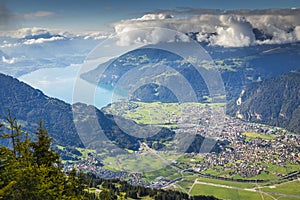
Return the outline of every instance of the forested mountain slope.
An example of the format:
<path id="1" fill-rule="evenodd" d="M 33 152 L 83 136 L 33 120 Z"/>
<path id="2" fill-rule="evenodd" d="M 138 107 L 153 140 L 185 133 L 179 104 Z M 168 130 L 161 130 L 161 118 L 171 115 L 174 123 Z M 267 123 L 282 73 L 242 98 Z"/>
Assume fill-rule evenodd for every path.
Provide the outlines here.
<path id="1" fill-rule="evenodd" d="M 250 121 L 264 123 L 276 126 L 284 127 L 299 134 L 300 132 L 300 71 L 299 70 L 280 75 L 282 76 L 267 79 L 261 82 L 254 83 L 249 85 L 243 89 L 239 97 L 229 102 L 227 109 L 228 114 Z"/>

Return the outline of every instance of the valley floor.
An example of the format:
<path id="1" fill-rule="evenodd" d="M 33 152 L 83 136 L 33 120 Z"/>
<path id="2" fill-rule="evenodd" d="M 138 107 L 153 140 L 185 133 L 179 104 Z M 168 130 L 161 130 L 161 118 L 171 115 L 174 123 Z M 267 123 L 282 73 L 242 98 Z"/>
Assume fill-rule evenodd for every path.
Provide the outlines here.
<path id="1" fill-rule="evenodd" d="M 199 135 L 216 139 L 216 143 L 222 151 L 218 152 L 206 152 L 176 153 L 172 151 L 157 151 L 149 146 L 144 141 L 140 145 L 140 151 L 129 150 L 127 155 L 119 155 L 112 157 L 105 157 L 105 153 L 96 155 L 97 158 L 89 157 L 88 161 L 81 156 L 78 166 L 91 171 L 104 178 L 117 178 L 125 180 L 134 185 L 142 185 L 147 187 L 173 189 L 182 191 L 190 195 L 212 195 L 218 198 L 227 199 L 268 199 L 300 199 L 299 189 L 300 185 L 299 175 L 300 171 L 300 139 L 299 135 L 291 133 L 282 128 L 247 122 L 232 118 L 223 114 L 224 105 L 220 104 L 174 103 L 148 103 L 132 102 L 128 104 L 113 104 L 103 110 L 104 112 L 134 120 L 137 124 L 148 124 L 170 128 L 183 139 L 186 133 Z M 178 140 L 164 142 L 166 148 L 178 145 Z M 87 157 L 87 150 L 79 149 Z M 66 167 L 72 167 L 72 162 L 67 162 Z M 105 165 L 95 167 L 98 161 Z M 149 167 L 148 171 L 141 172 L 145 167 Z M 131 169 L 135 169 L 136 173 L 130 172 Z"/>

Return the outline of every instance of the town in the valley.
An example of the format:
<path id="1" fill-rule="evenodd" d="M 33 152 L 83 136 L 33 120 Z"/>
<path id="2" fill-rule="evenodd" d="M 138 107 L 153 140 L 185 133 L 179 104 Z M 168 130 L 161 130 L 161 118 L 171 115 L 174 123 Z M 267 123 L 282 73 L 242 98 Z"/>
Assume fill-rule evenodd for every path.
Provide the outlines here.
<path id="1" fill-rule="evenodd" d="M 224 110 L 222 106 L 183 103 L 183 106 L 179 104 L 176 106 L 182 106 L 177 111 L 173 111 L 153 117 L 153 122 L 160 120 L 164 121 L 168 124 L 177 125 L 169 127 L 177 134 L 183 134 L 187 132 L 213 138 L 219 146 L 220 152 L 199 152 L 181 153 L 179 160 L 173 160 L 165 170 L 170 170 L 176 174 L 175 176 L 166 177 L 157 173 L 157 177 L 151 179 L 147 179 L 147 173 L 132 173 L 124 171 L 111 170 L 103 164 L 101 159 L 94 153 L 89 153 L 87 157 L 77 159 L 77 161 L 64 161 L 64 169 L 67 171 L 75 167 L 84 171 L 89 171 L 102 178 L 111 179 L 119 179 L 126 180 L 130 183 L 136 185 L 142 185 L 147 187 L 160 188 L 166 187 L 184 178 L 183 171 L 187 171 L 197 177 L 207 177 L 226 180 L 245 181 L 245 182 L 277 180 L 291 178 L 299 174 L 300 166 L 300 136 L 292 133 L 282 128 L 255 123 L 251 123 L 222 114 Z M 134 113 L 138 114 L 139 110 L 144 109 L 147 104 L 138 104 L 135 106 L 130 106 L 130 110 L 123 107 L 118 107 L 118 114 L 122 116 L 128 116 L 128 113 Z M 164 152 L 155 151 L 143 143 L 141 151 L 130 152 L 143 156 L 149 154 L 163 154 Z M 135 119 L 139 120 L 144 117 L 141 115 Z M 164 106 L 174 106 L 174 104 L 164 104 Z M 218 131 L 211 132 L 210 129 Z"/>

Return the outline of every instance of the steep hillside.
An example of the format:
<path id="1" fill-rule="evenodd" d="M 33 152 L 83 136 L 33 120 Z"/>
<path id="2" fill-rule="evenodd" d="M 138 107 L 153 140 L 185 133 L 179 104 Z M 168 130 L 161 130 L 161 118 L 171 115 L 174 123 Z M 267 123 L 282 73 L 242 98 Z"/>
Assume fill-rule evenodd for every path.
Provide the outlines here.
<path id="1" fill-rule="evenodd" d="M 71 105 L 68 104 L 60 100 L 52 98 L 46 96 L 40 91 L 33 88 L 26 84 L 6 75 L 0 74 L 0 97 L 0 113 L 1 117 L 6 116 L 10 108 L 12 115 L 17 117 L 21 122 L 26 129 L 31 131 L 35 130 L 39 121 L 43 120 L 45 127 L 49 132 L 51 137 L 53 137 L 55 143 L 74 146 L 82 146 L 80 139 L 77 134 L 76 129 L 73 122 L 72 111 Z"/>
<path id="2" fill-rule="evenodd" d="M 300 70 L 287 73 L 278 77 L 267 79 L 264 81 L 252 84 L 243 89 L 239 97 L 229 103 L 227 109 L 228 114 L 250 121 L 264 123 L 276 126 L 284 127 L 290 130 L 295 132 L 300 133 Z"/>
<path id="3" fill-rule="evenodd" d="M 77 103 L 72 106 L 58 99 L 48 97 L 41 92 L 16 79 L 6 75 L 0 74 L 0 97 L 0 116 L 7 116 L 9 108 L 12 115 L 17 117 L 19 121 L 26 130 L 35 131 L 38 126 L 38 121 L 43 120 L 46 129 L 47 129 L 55 144 L 59 144 L 65 146 L 76 146 L 83 147 L 82 136 L 87 137 L 93 137 L 99 131 L 97 125 L 91 126 L 89 118 L 91 119 L 95 117 L 99 124 L 102 128 L 107 138 L 119 147 L 135 150 L 139 149 L 139 142 L 138 138 L 129 135 L 122 131 L 115 122 L 113 117 L 105 114 L 93 106 L 89 106 L 81 103 Z M 167 129 L 163 129 L 157 134 L 155 139 L 164 141 L 170 139 L 174 134 L 173 132 Z M 74 124 L 72 108 L 73 110 L 81 114 L 76 114 L 77 126 Z M 118 119 L 124 121 L 121 123 L 127 123 L 132 125 L 133 121 L 122 119 Z M 81 128 L 85 131 L 80 133 L 81 139 L 79 136 L 76 128 Z M 153 138 L 149 138 L 149 142 L 154 139 Z M 100 141 L 94 141 L 92 142 L 102 142 Z"/>

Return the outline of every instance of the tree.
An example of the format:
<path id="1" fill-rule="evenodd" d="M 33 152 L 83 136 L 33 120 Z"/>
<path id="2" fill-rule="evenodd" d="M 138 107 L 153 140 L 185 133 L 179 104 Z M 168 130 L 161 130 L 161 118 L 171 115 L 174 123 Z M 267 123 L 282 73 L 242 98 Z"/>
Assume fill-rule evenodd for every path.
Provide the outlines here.
<path id="1" fill-rule="evenodd" d="M 76 196 L 83 195 L 84 193 L 84 189 L 87 187 L 85 183 L 87 182 L 85 177 L 84 176 L 83 172 L 75 169 L 74 167 L 68 174 L 67 179 L 67 187 L 68 185 L 67 191 L 71 194 L 75 194 Z"/>
<path id="2" fill-rule="evenodd" d="M 118 196 L 118 200 L 123 200 L 127 199 L 126 196 L 126 192 L 120 192 Z"/>
<path id="3" fill-rule="evenodd" d="M 32 135 L 36 136 L 35 142 L 32 142 L 27 131 L 24 138 L 22 128 L 18 123 L 16 119 L 12 117 L 10 111 L 9 114 L 5 119 L 6 125 L 0 125 L 0 131 L 3 139 L 8 139 L 12 144 L 12 149 L 7 148 L 9 147 L 0 146 L 0 199 L 85 199 L 84 195 L 85 179 L 84 175 L 81 173 L 78 174 L 73 172 L 68 176 L 62 172 L 61 167 L 60 159 L 58 154 L 51 150 L 51 144 L 52 140 L 49 136 L 47 130 L 43 128 L 42 122 L 39 123 L 39 127 L 36 132 Z"/>
<path id="4" fill-rule="evenodd" d="M 2 131 L 2 135 L 1 135 L 3 139 L 8 138 L 6 139 L 11 139 L 11 140 L 13 147 L 13 152 L 15 156 L 17 153 L 18 148 L 17 147 L 17 142 L 22 134 L 21 130 L 21 126 L 17 123 L 16 117 L 12 117 L 10 110 L 8 110 L 8 117 L 6 117 L 4 118 L 8 125 L 7 129 L 9 130 L 9 133 L 6 133 Z M 2 123 L 1 128 L 3 125 Z"/>
<path id="5" fill-rule="evenodd" d="M 48 167 L 55 165 L 58 167 L 60 163 L 59 159 L 59 155 L 57 153 L 50 149 L 51 147 L 52 138 L 50 138 L 47 131 L 43 126 L 42 120 L 41 122 L 40 120 L 39 127 L 35 133 L 36 137 L 37 137 L 37 141 L 36 143 L 32 143 L 33 153 L 34 162 L 37 163 L 38 166 L 40 166 L 44 165 Z"/>
<path id="6" fill-rule="evenodd" d="M 100 199 L 107 200 L 111 200 L 110 190 L 109 192 L 109 190 L 105 188 L 105 189 L 102 190 L 100 194 Z"/>

